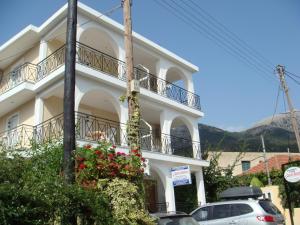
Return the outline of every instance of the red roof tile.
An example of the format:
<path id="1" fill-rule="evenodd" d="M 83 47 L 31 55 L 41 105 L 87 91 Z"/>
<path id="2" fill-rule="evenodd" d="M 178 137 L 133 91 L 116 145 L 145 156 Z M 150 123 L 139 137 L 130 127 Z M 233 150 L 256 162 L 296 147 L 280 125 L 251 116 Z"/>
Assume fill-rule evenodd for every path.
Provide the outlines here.
<path id="1" fill-rule="evenodd" d="M 281 170 L 281 165 L 290 162 L 288 161 L 293 161 L 300 160 L 300 154 L 298 157 L 297 155 L 291 156 L 290 157 L 287 155 L 277 155 L 272 157 L 267 160 L 268 166 L 270 171 L 273 170 Z M 261 172 L 265 172 L 265 165 L 264 161 L 262 161 L 257 165 L 252 167 L 248 170 L 243 173 L 246 174 L 252 174 Z"/>

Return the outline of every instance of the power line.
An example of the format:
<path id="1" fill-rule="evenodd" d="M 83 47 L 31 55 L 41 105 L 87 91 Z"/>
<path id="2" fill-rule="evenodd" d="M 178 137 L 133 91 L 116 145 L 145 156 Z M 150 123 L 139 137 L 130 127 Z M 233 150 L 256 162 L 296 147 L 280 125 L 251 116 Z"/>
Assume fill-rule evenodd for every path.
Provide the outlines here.
<path id="1" fill-rule="evenodd" d="M 293 77 L 288 74 L 285 75 L 287 76 L 295 82 L 296 84 L 300 85 L 300 81 L 297 80 Z"/>
<path id="2" fill-rule="evenodd" d="M 266 68 L 261 66 L 260 63 L 258 66 L 257 62 L 253 62 L 253 59 L 241 52 L 239 48 L 235 48 L 223 40 L 224 38 L 219 36 L 221 35 L 210 29 L 210 27 L 206 24 L 199 24 L 200 19 L 197 18 L 198 14 L 194 12 L 187 12 L 187 10 L 183 8 L 183 6 L 173 1 L 174 4 L 170 4 L 166 1 L 154 0 L 155 2 L 175 16 L 187 24 L 200 33 L 208 39 L 216 44 L 221 48 L 234 57 L 237 58 L 245 64 L 249 66 L 264 75 L 264 78 L 268 78 L 275 82 L 275 77 L 269 75 L 270 71 L 266 72 Z"/>
<path id="3" fill-rule="evenodd" d="M 295 74 L 288 71 L 285 71 L 287 75 L 288 74 L 292 76 L 296 77 L 300 79 L 300 76 Z"/>
<path id="4" fill-rule="evenodd" d="M 105 15 L 106 16 L 107 16 L 111 14 L 117 10 L 117 9 L 122 8 L 122 4 L 118 4 L 105 12 L 96 17 L 95 19 L 98 19 Z M 26 50 L 22 50 L 14 54 L 1 59 L 0 58 L 0 62 L 2 62 L 14 57 L 23 53 L 24 53 L 30 49 L 36 46 L 36 43 L 32 45 L 27 49 Z M 65 31 L 58 34 L 57 34 L 50 39 L 46 41 L 48 41 L 48 42 L 55 39 L 56 38 L 61 35 L 66 34 L 67 31 Z M 88 20 L 80 24 L 77 24 L 77 27 L 83 26 L 89 23 L 95 21 L 91 19 Z"/>
<path id="5" fill-rule="evenodd" d="M 190 1 L 182 1 L 183 5 L 184 4 L 192 10 L 196 10 L 197 11 L 197 15 L 200 15 L 205 21 L 211 25 L 210 28 L 212 27 L 215 28 L 216 32 L 220 33 L 232 44 L 236 46 L 242 51 L 246 53 L 249 57 L 254 59 L 258 63 L 269 70 L 269 69 L 273 70 L 274 66 L 274 64 L 267 59 L 254 49 L 251 47 L 244 41 L 215 18 L 207 12 L 192 0 L 188 0 Z M 198 20 L 204 24 L 203 20 Z M 189 4 L 192 2 L 193 6 Z"/>

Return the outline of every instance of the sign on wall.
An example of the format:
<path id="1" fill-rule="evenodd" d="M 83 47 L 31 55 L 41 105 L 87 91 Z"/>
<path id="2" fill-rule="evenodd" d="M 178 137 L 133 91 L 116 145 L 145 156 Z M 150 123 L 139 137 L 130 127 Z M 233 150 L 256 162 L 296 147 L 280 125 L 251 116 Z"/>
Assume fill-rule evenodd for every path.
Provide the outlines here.
<path id="1" fill-rule="evenodd" d="M 288 182 L 295 183 L 299 181 L 300 181 L 300 167 L 291 167 L 287 169 L 284 173 L 284 177 Z"/>
<path id="2" fill-rule="evenodd" d="M 191 178 L 190 167 L 188 166 L 181 166 L 177 167 L 171 168 L 171 175 L 174 187 L 176 186 L 187 185 L 192 183 Z"/>

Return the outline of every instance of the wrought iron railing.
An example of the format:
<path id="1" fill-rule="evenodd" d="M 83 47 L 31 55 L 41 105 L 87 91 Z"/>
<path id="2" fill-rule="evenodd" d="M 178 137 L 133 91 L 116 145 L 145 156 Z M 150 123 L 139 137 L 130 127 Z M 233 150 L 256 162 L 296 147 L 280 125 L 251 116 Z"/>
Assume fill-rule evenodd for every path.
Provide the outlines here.
<path id="1" fill-rule="evenodd" d="M 31 126 L 25 125 L 21 125 L 17 127 L 0 133 L 0 148 L 7 149 L 7 150 L 14 149 L 19 149 L 30 148 L 33 140 L 34 140 L 34 128 Z"/>
<path id="2" fill-rule="evenodd" d="M 76 137 L 77 141 L 91 142 L 106 141 L 118 146 L 127 146 L 128 142 L 126 128 L 126 124 L 122 124 L 118 122 L 79 112 L 76 112 L 75 116 L 76 124 Z M 36 126 L 31 126 L 23 125 L 9 131 L 4 132 L 0 134 L 0 142 L 3 146 L 20 147 L 30 147 L 29 145 L 32 140 L 35 143 L 45 143 L 56 140 L 61 140 L 63 136 L 63 114 L 60 114 Z M 146 133 L 149 132 L 140 128 L 140 141 L 142 150 L 171 154 L 187 157 L 194 157 L 193 152 L 197 151 L 196 158 L 200 158 L 200 143 L 194 141 L 165 134 L 154 135 L 153 133 Z"/>
<path id="3" fill-rule="evenodd" d="M 162 79 L 148 72 L 138 68 L 134 68 L 135 79 L 139 80 L 141 87 L 173 100 L 196 109 L 201 109 L 200 104 L 200 98 L 199 96 L 180 87 L 172 83 Z M 124 62 L 102 52 L 91 47 L 81 43 L 77 43 L 77 63 L 90 67 L 96 70 L 100 71 L 124 81 L 126 81 L 126 66 Z"/>
<path id="4" fill-rule="evenodd" d="M 65 45 L 64 45 L 54 52 L 36 65 L 30 63 L 26 63 L 3 78 L 0 84 L 0 94 L 5 92 L 25 81 L 36 82 L 46 77 L 63 65 L 65 64 Z M 162 79 L 148 72 L 138 68 L 134 68 L 135 79 L 140 80 L 140 86 L 159 95 L 163 96 L 193 108 L 201 110 L 199 96 L 180 87 L 172 83 Z M 81 43 L 77 42 L 76 47 L 76 62 L 115 77 L 123 81 L 126 81 L 126 67 L 124 62 L 93 48 Z"/>
<path id="5" fill-rule="evenodd" d="M 188 91 L 183 88 L 176 85 L 163 79 L 159 78 L 156 76 L 144 70 L 135 67 L 134 69 L 135 79 L 139 80 L 140 81 L 140 85 L 141 87 L 173 100 L 185 105 L 201 110 L 200 102 L 200 98 L 198 95 Z"/>
<path id="6" fill-rule="evenodd" d="M 38 81 L 44 78 L 54 71 L 60 67 L 65 64 L 65 45 L 64 45 L 55 51 L 50 55 L 43 60 L 37 64 L 38 71 L 36 80 Z"/>
<path id="7" fill-rule="evenodd" d="M 34 83 L 36 82 L 37 66 L 33 64 L 29 63 L 25 63 L 9 73 L 5 75 L 2 75 L 2 78 L 0 84 L 0 94 L 2 94 L 21 84 L 26 81 L 29 82 Z"/>

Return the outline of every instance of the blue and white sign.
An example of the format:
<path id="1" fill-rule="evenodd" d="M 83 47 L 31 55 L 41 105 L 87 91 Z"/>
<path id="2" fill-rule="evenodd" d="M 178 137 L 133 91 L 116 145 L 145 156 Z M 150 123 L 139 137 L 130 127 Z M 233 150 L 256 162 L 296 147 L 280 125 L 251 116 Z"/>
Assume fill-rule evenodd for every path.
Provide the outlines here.
<path id="1" fill-rule="evenodd" d="M 191 178 L 190 167 L 188 166 L 181 166 L 177 167 L 171 168 L 171 175 L 174 187 L 177 186 L 192 184 Z"/>

